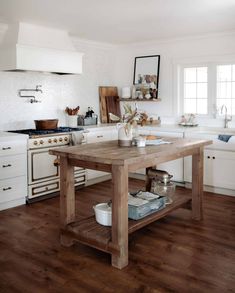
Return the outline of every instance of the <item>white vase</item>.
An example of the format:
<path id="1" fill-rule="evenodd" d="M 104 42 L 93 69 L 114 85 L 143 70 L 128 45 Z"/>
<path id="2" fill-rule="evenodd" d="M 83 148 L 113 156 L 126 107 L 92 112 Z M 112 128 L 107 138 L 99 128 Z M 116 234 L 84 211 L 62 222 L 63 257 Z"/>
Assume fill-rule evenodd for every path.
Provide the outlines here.
<path id="1" fill-rule="evenodd" d="M 132 128 L 129 124 L 129 126 L 125 123 L 119 123 L 117 124 L 118 132 L 118 145 L 121 146 L 126 146 L 128 147 L 132 145 L 132 140 L 133 136 L 132 132 Z"/>
<path id="2" fill-rule="evenodd" d="M 77 127 L 78 125 L 78 120 L 77 122 L 78 116 L 76 115 L 67 115 L 67 123 L 68 127 Z"/>

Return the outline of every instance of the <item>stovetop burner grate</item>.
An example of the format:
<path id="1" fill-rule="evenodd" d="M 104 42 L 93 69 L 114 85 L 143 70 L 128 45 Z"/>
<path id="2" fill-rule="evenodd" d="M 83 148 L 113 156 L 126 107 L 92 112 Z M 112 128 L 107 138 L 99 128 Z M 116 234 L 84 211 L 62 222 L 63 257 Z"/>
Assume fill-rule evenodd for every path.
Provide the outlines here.
<path id="1" fill-rule="evenodd" d="M 28 129 L 18 130 L 12 130 L 7 132 L 9 132 L 22 134 L 26 134 L 30 136 L 31 137 L 37 135 L 37 136 L 44 135 L 60 133 L 70 132 L 77 131 L 81 131 L 85 129 L 81 127 L 59 127 L 55 129 L 45 130 Z"/>

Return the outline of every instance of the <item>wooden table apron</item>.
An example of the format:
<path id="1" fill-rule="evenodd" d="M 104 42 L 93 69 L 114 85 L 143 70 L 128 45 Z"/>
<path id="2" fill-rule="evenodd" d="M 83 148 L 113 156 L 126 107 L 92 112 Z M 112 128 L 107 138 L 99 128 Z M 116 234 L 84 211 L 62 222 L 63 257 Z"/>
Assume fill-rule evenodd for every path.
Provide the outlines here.
<path id="1" fill-rule="evenodd" d="M 211 141 L 177 138 L 166 138 L 173 144 L 157 146 L 149 146 L 145 148 L 127 147 L 118 148 L 117 141 L 98 143 L 50 150 L 50 154 L 60 156 L 60 210 L 61 232 L 61 244 L 67 246 L 72 245 L 74 241 L 79 241 L 86 244 L 107 252 L 112 254 L 112 265 L 117 268 L 121 269 L 128 265 L 128 234 L 146 225 L 167 214 L 171 211 L 189 202 L 189 200 L 177 199 L 175 205 L 169 206 L 161 211 L 139 221 L 128 221 L 128 172 L 157 165 L 164 162 L 177 159 L 186 156 L 192 156 L 192 195 L 191 199 L 192 218 L 198 220 L 202 219 L 203 174 L 203 150 L 204 146 L 212 143 Z M 101 226 L 95 222 L 94 217 L 77 222 L 75 218 L 75 201 L 74 178 L 74 166 L 103 171 L 112 173 L 112 228 Z M 149 181 L 145 184 L 149 187 Z"/>

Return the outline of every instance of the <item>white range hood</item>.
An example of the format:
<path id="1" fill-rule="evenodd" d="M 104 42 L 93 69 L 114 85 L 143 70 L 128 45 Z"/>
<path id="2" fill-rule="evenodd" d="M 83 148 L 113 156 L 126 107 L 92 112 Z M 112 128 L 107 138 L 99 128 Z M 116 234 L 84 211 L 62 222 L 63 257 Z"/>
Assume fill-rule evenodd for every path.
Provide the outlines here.
<path id="1" fill-rule="evenodd" d="M 4 37 L 0 46 L 0 70 L 9 71 L 34 71 L 49 72 L 61 74 L 82 74 L 82 58 L 83 54 L 76 51 L 66 31 L 54 29 L 50 28 L 21 22 L 21 23 L 9 25 Z"/>

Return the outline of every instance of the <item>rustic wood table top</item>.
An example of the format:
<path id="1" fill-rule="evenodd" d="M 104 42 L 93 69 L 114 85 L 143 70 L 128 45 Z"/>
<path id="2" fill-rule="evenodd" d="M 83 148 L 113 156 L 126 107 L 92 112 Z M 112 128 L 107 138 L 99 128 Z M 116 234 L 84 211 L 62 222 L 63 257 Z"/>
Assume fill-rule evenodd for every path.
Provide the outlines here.
<path id="1" fill-rule="evenodd" d="M 173 138 L 168 137 L 164 140 L 172 144 L 150 145 L 140 148 L 135 146 L 129 147 L 119 147 L 117 141 L 100 142 L 68 147 L 64 148 L 64 147 L 54 149 L 49 152 L 52 154 L 61 156 L 65 156 L 69 158 L 75 158 L 84 161 L 96 162 L 97 163 L 121 165 L 126 164 L 130 165 L 132 164 L 141 163 L 143 159 L 148 160 L 169 156 L 176 154 L 180 157 L 182 152 L 187 152 L 187 150 L 191 150 L 194 148 L 203 147 L 213 143 L 209 140 L 203 140 L 188 138 Z"/>

